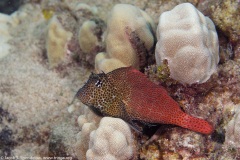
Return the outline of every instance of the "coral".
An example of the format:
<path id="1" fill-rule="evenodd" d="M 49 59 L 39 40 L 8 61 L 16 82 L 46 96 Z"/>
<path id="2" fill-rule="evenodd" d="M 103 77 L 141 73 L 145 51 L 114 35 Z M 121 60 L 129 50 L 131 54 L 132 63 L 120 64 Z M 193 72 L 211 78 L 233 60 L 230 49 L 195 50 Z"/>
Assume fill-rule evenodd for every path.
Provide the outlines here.
<path id="1" fill-rule="evenodd" d="M 67 4 L 63 3 L 63 1 L 53 0 L 41 0 L 39 3 L 42 9 L 46 11 L 51 11 L 48 13 L 53 12 L 61 12 L 67 8 Z M 42 13 L 44 14 L 43 11 Z"/>
<path id="2" fill-rule="evenodd" d="M 53 15 L 53 16 L 49 21 L 49 22 L 47 30 L 46 43 L 47 57 L 49 62 L 50 68 L 57 67 L 64 64 L 69 64 L 77 53 L 75 51 L 79 48 L 74 44 L 77 44 L 77 40 L 74 39 L 76 34 L 75 33 L 75 27 L 77 23 L 74 17 L 67 11 L 62 11 L 61 13 L 57 12 Z"/>
<path id="3" fill-rule="evenodd" d="M 96 59 L 101 59 L 104 57 L 107 59 L 117 59 L 121 61 L 124 65 L 122 66 L 132 66 L 138 69 L 143 67 L 147 64 L 147 59 L 153 48 L 154 44 L 154 38 L 153 31 L 155 30 L 155 26 L 151 18 L 142 10 L 134 6 L 127 4 L 116 4 L 113 8 L 109 15 L 107 23 L 106 44 L 106 53 L 102 53 L 96 56 Z M 96 61 L 95 68 L 97 71 L 101 71 L 107 72 L 103 69 L 107 68 L 106 66 L 110 67 L 109 62 L 105 66 L 105 61 Z M 115 69 L 115 67 L 111 68 L 106 69 L 110 71 Z M 105 56 L 100 55 L 102 54 L 106 54 Z M 98 58 L 99 55 L 102 58 Z"/>
<path id="4" fill-rule="evenodd" d="M 220 1 L 216 0 L 214 1 L 210 1 L 206 3 L 206 7 L 208 12 L 209 18 L 210 16 L 218 29 L 218 33 L 224 35 L 218 39 L 220 40 L 224 38 L 222 38 L 223 36 L 226 40 L 225 44 L 221 44 L 220 43 L 221 47 L 227 44 L 227 45 L 226 49 L 232 51 L 229 53 L 233 53 L 233 55 L 231 59 L 239 60 L 239 56 L 240 36 L 240 26 L 235 22 L 240 22 L 240 13 L 239 15 L 240 9 L 240 1 L 230 0 Z"/>
<path id="5" fill-rule="evenodd" d="M 34 31 L 33 31 L 38 24 L 44 24 L 44 28 L 46 28 L 45 20 L 42 14 L 40 6 L 31 4 L 26 4 L 22 6 L 18 10 L 11 14 L 13 25 L 9 27 L 9 31 L 11 32 L 11 36 L 18 39 L 25 38 L 26 38 L 26 34 L 30 34 L 29 33 L 34 34 Z M 26 26 L 24 25 L 29 24 L 29 30 L 27 30 L 28 33 L 26 33 Z M 38 37 L 34 40 L 36 41 L 38 38 Z M 33 13 L 34 11 L 34 15 Z M 29 36 L 28 38 L 30 38 Z"/>
<path id="6" fill-rule="evenodd" d="M 11 46 L 7 43 L 5 38 L 1 37 L 0 40 L 0 59 L 3 58 L 9 54 Z"/>
<path id="7" fill-rule="evenodd" d="M 153 2 L 152 0 L 150 4 L 149 1 L 145 1 L 146 5 L 145 3 L 146 6 L 144 6 L 146 12 L 151 16 L 152 16 L 153 19 L 156 24 L 158 23 L 159 15 L 160 15 L 164 12 L 168 11 L 172 9 L 179 4 L 188 2 L 194 5 L 195 7 L 199 2 L 199 0 L 177 0 L 173 1 L 167 0 L 154 0 Z"/>
<path id="8" fill-rule="evenodd" d="M 238 107 L 237 105 L 234 109 L 235 114 L 231 121 L 229 121 L 229 122 L 225 128 L 226 128 L 225 131 L 226 129 L 226 134 L 225 145 L 235 148 L 240 148 L 240 104 Z"/>
<path id="9" fill-rule="evenodd" d="M 76 60 L 78 62 L 83 66 L 90 68 L 92 68 L 94 64 L 94 59 L 97 53 L 105 50 L 105 46 L 103 42 L 103 34 L 106 29 L 106 25 L 103 20 L 99 19 L 97 15 L 97 8 L 88 5 L 84 3 L 80 3 L 79 1 L 53 1 L 55 0 L 50 1 L 46 0 L 41 2 L 42 9 L 42 13 L 45 19 L 47 19 L 52 16 L 57 16 L 58 19 L 64 30 L 71 32 L 72 34 L 67 42 L 65 42 L 65 50 L 64 52 L 66 56 L 59 56 L 67 62 L 63 62 L 69 64 L 69 59 L 67 54 L 70 54 L 72 60 Z M 58 67 L 59 68 L 62 66 Z"/>
<path id="10" fill-rule="evenodd" d="M 239 40 L 240 40 L 240 25 L 237 23 L 235 23 L 240 21 L 240 8 L 239 6 L 240 2 L 235 0 L 226 0 L 219 3 L 214 3 L 210 6 L 211 10 L 211 16 L 215 24 L 229 37 L 231 41 L 235 42 Z"/>
<path id="11" fill-rule="evenodd" d="M 2 36 L 9 36 L 9 30 L 8 32 L 9 22 L 11 25 L 12 21 L 12 17 L 11 16 L 0 13 L 0 32 Z"/>
<path id="12" fill-rule="evenodd" d="M 49 61 L 50 67 L 55 67 L 65 60 L 69 53 L 70 52 L 67 47 L 68 47 L 68 44 L 71 39 L 73 35 L 72 32 L 66 30 L 63 26 L 59 20 L 56 15 L 52 17 L 49 23 L 48 30 L 47 40 L 46 44 L 47 52 L 47 56 Z"/>
<path id="13" fill-rule="evenodd" d="M 168 65 L 167 60 L 164 60 L 162 64 L 160 66 L 156 66 L 156 63 L 155 65 L 151 65 L 146 68 L 145 69 L 145 74 L 148 74 L 150 80 L 151 79 L 153 81 L 157 81 L 154 83 L 164 83 L 162 82 L 170 84 L 174 81 L 176 84 L 176 80 L 175 82 L 174 80 L 170 78 L 170 71 Z"/>
<path id="14" fill-rule="evenodd" d="M 166 129 L 160 133 L 159 137 L 152 142 L 143 146 L 142 146 L 140 154 L 141 158 L 146 159 L 150 159 L 153 157 L 156 159 L 162 159 L 166 160 L 173 159 L 190 159 L 194 158 L 205 159 L 207 158 L 205 154 L 207 146 L 208 145 L 202 145 L 208 143 L 207 138 L 199 134 L 192 132 L 192 133 L 185 130 L 184 131 L 180 129 L 176 128 L 168 128 L 166 131 Z"/>
<path id="15" fill-rule="evenodd" d="M 69 0 L 64 0 L 64 4 L 65 2 L 67 6 L 68 5 L 74 16 L 78 19 L 82 19 L 84 17 L 88 19 L 92 18 L 93 16 L 97 15 L 98 12 L 97 7 L 93 7 L 88 5 L 84 3 L 81 3 L 77 1 L 75 2 L 69 3 Z"/>
<path id="16" fill-rule="evenodd" d="M 134 153 L 133 140 L 133 136 L 132 136 L 130 128 L 127 123 L 122 120 L 117 118 L 105 117 L 100 121 L 100 124 L 97 130 L 91 132 L 90 137 L 89 149 L 86 154 L 88 160 L 98 159 L 115 160 L 113 159 L 120 160 L 124 160 L 133 158 Z"/>
<path id="17" fill-rule="evenodd" d="M 83 109 L 83 114 L 78 117 L 77 121 L 80 128 L 82 128 L 83 127 L 85 123 L 91 123 L 98 124 L 101 118 L 102 117 L 100 117 L 92 112 L 88 107 L 84 105 L 82 109 Z"/>
<path id="18" fill-rule="evenodd" d="M 98 124 L 101 118 L 102 117 L 100 117 L 96 115 L 91 111 L 89 109 L 87 106 L 81 106 L 81 112 L 82 114 L 78 117 L 77 121 L 79 126 L 81 130 L 77 135 L 77 141 L 74 145 L 74 149 L 77 157 L 79 158 L 77 159 L 86 159 L 86 153 L 89 147 L 90 134 L 93 130 L 97 129 Z M 79 107 L 79 105 L 78 103 L 74 105 Z"/>
<path id="19" fill-rule="evenodd" d="M 10 16 L 0 16 L 0 55 L 5 52 L 4 45 L 9 43 L 8 55 L 0 60 L 0 137 L 0 155 L 33 157 L 66 156 L 73 159 L 86 159 L 86 153 L 89 149 L 90 133 L 98 131 L 99 119 L 86 106 L 75 104 L 66 109 L 78 88 L 83 85 L 91 71 L 81 66 L 83 62 L 80 57 L 88 55 L 80 48 L 78 41 L 78 32 L 84 21 L 93 21 L 97 26 L 92 30 L 100 43 L 104 42 L 103 34 L 99 32 L 99 17 L 105 21 L 109 19 L 106 14 L 116 3 L 129 3 L 142 9 L 151 15 L 156 25 L 160 13 L 171 9 L 177 4 L 188 1 L 196 6 L 211 0 L 179 0 L 175 1 L 163 0 L 143 1 L 133 0 L 115 0 L 108 4 L 109 0 L 102 0 L 98 1 L 88 0 L 67 0 L 24 0 L 24 4 Z M 156 84 L 160 84 L 167 88 L 168 94 L 180 104 L 182 110 L 190 115 L 200 117 L 207 120 L 214 126 L 215 130 L 211 136 L 203 136 L 182 128 L 169 125 L 162 125 L 167 131 L 160 134 L 158 138 L 148 145 L 138 159 L 240 159 L 240 153 L 235 132 L 231 138 L 232 129 L 237 128 L 239 113 L 235 107 L 239 107 L 240 97 L 240 59 L 238 29 L 238 1 L 229 0 L 223 1 L 215 0 L 207 6 L 212 13 L 208 13 L 215 23 L 219 36 L 223 37 L 219 43 L 222 49 L 221 54 L 222 59 L 218 67 L 218 76 L 214 74 L 206 83 L 200 84 L 184 85 L 171 80 L 169 72 L 168 63 L 157 67 L 148 66 L 148 70 L 155 74 L 154 80 Z M 72 38 L 66 44 L 65 51 L 73 53 L 77 61 L 50 71 L 46 64 L 47 60 L 46 49 L 47 25 L 50 19 L 55 16 L 64 30 L 72 33 Z M 144 65 L 139 68 L 145 67 L 150 64 L 148 54 L 145 59 L 142 53 L 148 53 L 144 43 L 136 29 L 132 32 L 128 27 L 125 36 L 130 37 L 128 41 L 139 55 Z M 118 59 L 108 58 L 109 53 L 104 48 L 100 50 L 98 45 L 88 57 L 91 64 L 93 55 L 99 52 L 99 61 L 112 66 L 121 63 L 119 67 L 125 65 Z M 150 138 L 156 127 L 146 127 L 148 133 L 131 138 L 138 142 L 138 155 L 144 142 L 143 137 Z"/>
<path id="20" fill-rule="evenodd" d="M 8 42 L 8 41 L 11 37 L 9 33 L 9 29 L 8 31 L 9 25 L 13 23 L 13 20 L 11 16 L 3 14 L 0 13 L 0 36 L 1 34 L 0 41 L 0 59 L 4 57 L 9 54 L 9 51 L 11 47 L 9 43 Z"/>
<path id="21" fill-rule="evenodd" d="M 188 113 L 194 116 L 198 116 L 208 120 L 215 127 L 215 132 L 211 135 L 211 139 L 206 142 L 199 142 L 200 144 L 204 143 L 205 150 L 205 154 L 208 155 L 206 159 L 221 159 L 223 156 L 226 159 L 235 159 L 236 156 L 240 157 L 239 151 L 227 143 L 227 139 L 224 138 L 231 134 L 227 130 L 228 122 L 232 119 L 235 108 L 236 110 L 239 106 L 240 100 L 240 66 L 238 61 L 228 60 L 218 66 L 218 75 L 214 75 L 211 80 L 207 82 L 202 84 L 186 85 L 186 86 L 174 84 L 168 84 L 168 81 L 161 84 L 167 87 L 168 93 L 181 105 L 183 110 Z M 158 83 L 160 82 L 153 78 L 155 73 L 152 69 L 149 77 Z M 194 157 L 195 153 L 191 153 L 191 156 Z M 172 133 L 168 131 L 168 135 L 171 135 Z M 162 138 L 158 138 L 157 142 Z M 170 146 L 166 144 L 166 148 Z M 179 134 L 182 132 L 178 130 Z M 172 150 L 176 153 L 175 149 Z"/>
<path id="22" fill-rule="evenodd" d="M 18 11 L 11 15 L 13 23 L 6 23 L 9 25 L 8 32 L 13 38 L 10 39 L 11 49 L 6 58 L 1 59 L 0 66 L 0 105 L 2 105 L 4 110 L 8 111 L 10 115 L 14 115 L 14 120 L 10 120 L 7 116 L 2 116 L 0 112 L 0 128 L 3 129 L 1 133 L 0 138 L 5 140 L 0 142 L 1 144 L 0 155 L 19 156 L 28 156 L 37 157 L 48 156 L 49 135 L 49 131 L 52 126 L 58 125 L 59 122 L 68 121 L 66 117 L 70 117 L 66 109 L 66 107 L 73 96 L 76 86 L 79 86 L 90 72 L 83 68 L 71 66 L 67 76 L 63 77 L 59 73 L 48 69 L 43 61 L 44 48 L 39 48 L 39 40 L 34 31 L 44 28 L 47 28 L 46 23 L 42 15 L 41 9 L 38 4 L 28 4 L 21 7 Z M 40 23 L 45 27 L 38 28 Z M 62 133 L 67 133 L 63 128 Z M 4 19 L 1 17 L 0 21 Z"/>
<path id="23" fill-rule="evenodd" d="M 88 53 L 90 53 L 96 45 L 97 45 L 98 41 L 97 37 L 94 35 L 93 31 L 96 26 L 96 23 L 94 21 L 88 20 L 90 21 L 85 21 L 81 27 L 79 31 L 79 42 L 80 46 L 83 51 L 83 52 Z"/>
<path id="24" fill-rule="evenodd" d="M 160 159 L 160 151 L 158 146 L 153 144 L 154 145 L 149 145 L 146 147 L 142 147 L 140 153 L 140 158 L 143 159 L 151 159 L 155 160 L 156 159 Z"/>
<path id="25" fill-rule="evenodd" d="M 97 73 L 101 73 L 103 70 L 106 74 L 107 73 L 118 68 L 123 67 L 127 67 L 127 65 L 126 65 L 121 61 L 120 60 L 115 58 L 110 58 L 112 59 L 107 58 L 107 53 L 103 52 L 99 52 L 101 53 L 98 53 L 95 59 L 95 69 Z"/>
<path id="26" fill-rule="evenodd" d="M 234 58 L 235 60 L 240 61 L 240 40 L 234 48 Z"/>
<path id="27" fill-rule="evenodd" d="M 54 13 L 54 11 L 50 9 L 43 9 L 42 12 L 43 15 L 46 20 L 49 20 L 51 17 L 52 19 L 52 17 Z"/>
<path id="28" fill-rule="evenodd" d="M 97 53 L 105 48 L 102 39 L 102 35 L 106 27 L 105 28 L 105 24 L 102 20 L 98 19 L 93 19 L 84 22 L 79 31 L 78 38 L 79 43 L 80 47 L 83 52 L 79 55 L 82 60 L 84 59 L 86 61 L 92 65 L 94 65 L 94 59 Z"/>
<path id="29" fill-rule="evenodd" d="M 206 17 L 201 13 L 192 5 L 189 3 L 184 3 L 177 6 L 173 9 L 171 11 L 165 12 L 160 16 L 157 31 L 157 35 L 158 41 L 156 47 L 155 53 L 156 61 L 157 65 L 161 65 L 165 58 L 168 62 L 168 64 L 170 71 L 170 77 L 182 83 L 189 84 L 206 82 L 210 77 L 216 70 L 216 67 L 219 61 L 218 48 L 218 39 L 216 31 L 213 22 L 207 17 Z"/>
<path id="30" fill-rule="evenodd" d="M 82 22 L 83 22 L 92 18 L 96 16 L 98 12 L 97 7 L 91 6 L 85 3 L 80 2 L 77 0 L 60 0 L 62 1 L 56 0 L 44 0 L 40 2 L 41 6 L 44 12 L 43 13 L 45 17 L 47 17 L 53 12 L 56 14 L 66 11 L 73 15 L 77 21 L 81 21 L 81 23 L 78 25 L 82 25 Z"/>

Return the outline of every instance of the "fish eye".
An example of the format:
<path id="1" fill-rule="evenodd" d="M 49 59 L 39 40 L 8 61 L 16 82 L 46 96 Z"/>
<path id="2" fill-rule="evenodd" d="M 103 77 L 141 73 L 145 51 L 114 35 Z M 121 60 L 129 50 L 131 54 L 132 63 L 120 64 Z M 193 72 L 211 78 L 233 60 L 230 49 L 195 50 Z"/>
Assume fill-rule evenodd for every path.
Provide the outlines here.
<path id="1" fill-rule="evenodd" d="M 97 80 L 97 83 L 96 81 L 95 86 L 99 88 L 100 87 L 102 86 L 102 81 L 101 80 Z"/>

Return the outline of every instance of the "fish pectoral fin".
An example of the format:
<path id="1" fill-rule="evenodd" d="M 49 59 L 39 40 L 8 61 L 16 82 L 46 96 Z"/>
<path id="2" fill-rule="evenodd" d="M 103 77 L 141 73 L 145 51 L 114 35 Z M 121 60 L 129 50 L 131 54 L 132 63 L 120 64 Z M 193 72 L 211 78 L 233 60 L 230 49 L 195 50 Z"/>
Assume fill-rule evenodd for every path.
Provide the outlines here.
<path id="1" fill-rule="evenodd" d="M 123 102 L 121 102 L 121 105 L 120 105 L 122 113 L 121 114 L 121 118 L 130 124 L 131 128 L 132 128 L 137 132 L 141 133 L 143 131 L 143 127 L 138 123 L 135 121 L 134 120 L 132 116 L 131 118 L 131 115 L 127 112 L 125 103 Z"/>
<path id="2" fill-rule="evenodd" d="M 90 110 L 91 110 L 96 114 L 99 116 L 103 117 L 104 115 L 105 117 L 104 113 L 100 110 L 101 109 L 94 106 L 89 106 Z"/>
<path id="3" fill-rule="evenodd" d="M 138 123 L 135 121 L 132 120 L 128 122 L 130 124 L 131 128 L 133 128 L 136 132 L 141 133 L 143 132 L 143 126 L 142 126 Z"/>
<path id="4" fill-rule="evenodd" d="M 153 127 L 158 125 L 159 124 L 150 123 L 145 121 L 139 120 L 133 120 L 134 122 L 142 126 L 147 127 Z"/>
<path id="5" fill-rule="evenodd" d="M 136 132 L 141 134 L 143 131 L 143 127 L 139 125 L 136 123 L 134 123 L 133 121 L 129 123 L 131 128 L 136 131 Z"/>

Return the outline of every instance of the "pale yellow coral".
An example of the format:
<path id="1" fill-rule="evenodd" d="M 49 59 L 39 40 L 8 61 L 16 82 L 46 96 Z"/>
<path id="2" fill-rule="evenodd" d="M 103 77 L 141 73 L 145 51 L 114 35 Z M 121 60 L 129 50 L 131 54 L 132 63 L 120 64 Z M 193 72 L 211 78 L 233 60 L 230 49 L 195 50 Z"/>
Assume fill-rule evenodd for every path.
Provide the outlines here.
<path id="1" fill-rule="evenodd" d="M 114 70 L 117 66 L 121 67 L 128 66 L 132 66 L 138 69 L 146 63 L 146 56 L 151 50 L 154 44 L 154 40 L 153 31 L 155 28 L 154 24 L 151 18 L 145 12 L 138 8 L 134 6 L 127 4 L 116 4 L 113 8 L 109 15 L 107 23 L 106 46 L 106 53 L 100 53 L 105 55 L 105 57 L 109 59 L 106 61 L 100 61 L 96 60 L 95 66 L 97 70 L 101 70 L 105 72 Z M 123 63 L 118 63 L 111 68 L 110 62 L 108 62 L 113 59 L 117 59 Z M 99 55 L 95 58 L 99 59 L 103 59 L 104 56 Z M 111 62 L 112 64 L 116 62 Z M 101 58 L 98 57 L 101 56 Z"/>
<path id="2" fill-rule="evenodd" d="M 97 73 L 101 73 L 103 70 L 106 74 L 107 73 L 118 68 L 122 67 L 126 67 L 128 65 L 126 65 L 121 61 L 118 59 L 112 58 L 108 58 L 106 53 L 102 52 L 101 52 L 97 54 L 95 58 L 95 69 Z"/>
<path id="3" fill-rule="evenodd" d="M 49 23 L 48 30 L 47 42 L 46 44 L 48 60 L 49 60 L 50 67 L 54 67 L 58 65 L 59 63 L 63 61 L 68 51 L 67 46 L 68 43 L 71 39 L 73 35 L 72 32 L 65 30 L 62 25 L 59 21 L 57 17 L 58 16 L 53 16 L 50 21 Z"/>
<path id="4" fill-rule="evenodd" d="M 79 43 L 80 47 L 83 51 L 85 53 L 91 53 L 98 43 L 98 40 L 96 36 L 93 32 L 95 27 L 96 27 L 96 23 L 94 21 L 88 20 L 89 21 L 85 21 L 81 27 L 79 31 Z"/>

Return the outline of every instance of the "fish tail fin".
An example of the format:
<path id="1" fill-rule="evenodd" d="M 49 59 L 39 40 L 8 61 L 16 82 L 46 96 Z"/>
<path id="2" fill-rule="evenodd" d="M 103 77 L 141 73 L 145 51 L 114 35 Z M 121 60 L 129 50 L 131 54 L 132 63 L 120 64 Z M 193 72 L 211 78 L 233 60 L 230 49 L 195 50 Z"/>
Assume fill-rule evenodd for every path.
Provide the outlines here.
<path id="1" fill-rule="evenodd" d="M 182 116 L 180 121 L 179 121 L 178 125 L 184 128 L 186 128 L 190 130 L 204 134 L 211 134 L 213 131 L 214 130 L 212 125 L 210 124 L 206 121 L 202 119 L 191 116 L 187 114 L 184 114 L 184 116 Z"/>

